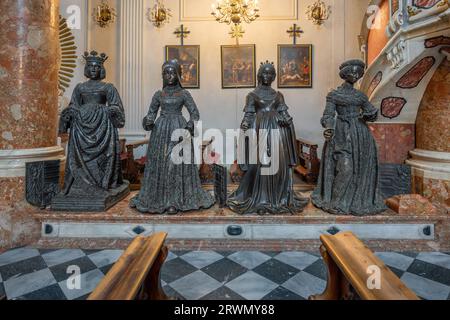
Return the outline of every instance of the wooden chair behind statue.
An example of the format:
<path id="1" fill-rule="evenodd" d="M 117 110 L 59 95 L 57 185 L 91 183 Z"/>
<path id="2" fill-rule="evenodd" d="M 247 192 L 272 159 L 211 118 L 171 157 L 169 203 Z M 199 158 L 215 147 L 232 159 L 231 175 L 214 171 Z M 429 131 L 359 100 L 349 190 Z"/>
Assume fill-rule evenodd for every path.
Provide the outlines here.
<path id="1" fill-rule="evenodd" d="M 297 138 L 297 145 L 299 156 L 299 165 L 295 168 L 295 172 L 299 174 L 307 183 L 315 183 L 317 182 L 320 170 L 320 161 L 317 153 L 318 145 L 305 139 Z"/>
<path id="2" fill-rule="evenodd" d="M 149 237 L 144 237 L 140 236 L 134 239 L 127 249 L 88 298 L 88 300 L 169 300 L 161 288 L 160 275 L 161 268 L 168 254 L 168 250 L 164 243 L 168 233 L 156 233 Z"/>
<path id="3" fill-rule="evenodd" d="M 150 139 L 146 139 L 127 143 L 125 139 L 120 139 L 121 151 L 121 158 L 123 177 L 130 182 L 130 186 L 131 190 L 139 190 L 141 184 L 140 180 L 144 170 L 147 158 L 143 157 L 139 159 L 135 159 L 134 154 L 134 150 L 142 146 L 148 145 Z"/>
<path id="4" fill-rule="evenodd" d="M 326 289 L 323 294 L 309 297 L 310 300 L 347 300 L 359 298 L 365 300 L 418 300 L 419 298 L 368 248 L 351 232 L 342 232 L 335 235 L 321 235 L 322 246 L 320 247 L 321 254 L 328 269 L 328 281 Z"/>

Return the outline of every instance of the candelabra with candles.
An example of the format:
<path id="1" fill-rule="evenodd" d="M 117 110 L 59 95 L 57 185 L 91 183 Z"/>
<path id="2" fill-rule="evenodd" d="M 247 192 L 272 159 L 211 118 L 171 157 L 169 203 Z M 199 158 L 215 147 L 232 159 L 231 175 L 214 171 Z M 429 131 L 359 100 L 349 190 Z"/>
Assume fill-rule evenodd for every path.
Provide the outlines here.
<path id="1" fill-rule="evenodd" d="M 307 11 L 306 14 L 309 20 L 311 20 L 314 24 L 319 26 L 323 24 L 329 17 L 331 13 L 331 6 L 327 6 L 323 1 L 319 0 L 316 1 L 316 2 L 311 5 L 307 7 Z"/>
<path id="2" fill-rule="evenodd" d="M 114 22 L 117 15 L 114 8 L 110 7 L 108 3 L 104 0 L 102 0 L 100 4 L 94 9 L 93 13 L 93 17 L 95 21 L 101 28 L 105 28 L 107 27 Z"/>
<path id="3" fill-rule="evenodd" d="M 212 11 L 211 13 L 216 19 L 219 23 L 222 23 L 238 25 L 244 22 L 249 23 L 255 20 L 260 17 L 259 13 L 258 0 L 217 0 L 217 4 L 212 4 Z"/>
<path id="4" fill-rule="evenodd" d="M 155 27 L 160 28 L 166 23 L 170 22 L 170 19 L 172 16 L 171 10 L 165 7 L 163 2 L 159 0 L 156 0 L 155 5 L 147 11 L 147 18 L 148 18 L 150 22 L 152 22 Z"/>

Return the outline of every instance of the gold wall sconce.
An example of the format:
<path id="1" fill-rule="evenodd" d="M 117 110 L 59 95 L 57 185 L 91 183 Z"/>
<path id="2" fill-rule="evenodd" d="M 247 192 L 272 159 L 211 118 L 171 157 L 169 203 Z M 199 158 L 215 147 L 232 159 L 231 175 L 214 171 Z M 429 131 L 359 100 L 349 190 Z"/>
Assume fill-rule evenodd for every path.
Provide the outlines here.
<path id="1" fill-rule="evenodd" d="M 102 0 L 100 4 L 94 9 L 93 14 L 94 21 L 102 28 L 106 28 L 107 27 L 111 24 L 115 22 L 115 19 L 117 15 L 115 9 L 109 6 L 109 4 L 105 1 L 107 0 Z"/>
<path id="2" fill-rule="evenodd" d="M 331 6 L 327 6 L 322 0 L 317 0 L 316 2 L 311 5 L 308 6 L 306 12 L 307 18 L 313 22 L 313 24 L 320 26 L 328 19 L 331 13 Z"/>
<path id="3" fill-rule="evenodd" d="M 153 23 L 154 26 L 158 28 L 162 27 L 165 24 L 170 22 L 170 18 L 172 17 L 172 14 L 170 9 L 165 7 L 163 2 L 159 0 L 156 0 L 155 5 L 151 8 L 148 10 L 147 15 L 148 20 Z"/>

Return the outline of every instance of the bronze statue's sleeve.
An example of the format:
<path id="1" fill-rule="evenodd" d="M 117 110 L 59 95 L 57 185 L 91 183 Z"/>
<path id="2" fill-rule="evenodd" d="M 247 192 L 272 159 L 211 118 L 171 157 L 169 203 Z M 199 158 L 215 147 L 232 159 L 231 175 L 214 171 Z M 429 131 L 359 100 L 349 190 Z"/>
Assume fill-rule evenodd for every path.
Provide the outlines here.
<path id="1" fill-rule="evenodd" d="M 71 100 L 67 108 L 66 108 L 61 112 L 59 126 L 59 133 L 62 134 L 67 133 L 71 126 L 72 118 L 75 109 L 79 107 L 81 103 L 79 88 L 79 83 L 74 89 L 73 93 L 72 94 Z"/>
<path id="2" fill-rule="evenodd" d="M 110 113 L 111 120 L 116 128 L 123 128 L 125 125 L 125 114 L 123 104 L 120 96 L 116 88 L 111 84 L 109 84 L 107 90 L 107 97 L 108 105 Z"/>
<path id="3" fill-rule="evenodd" d="M 243 121 L 244 121 L 250 124 L 253 122 L 256 113 L 255 100 L 252 94 L 250 94 L 252 93 L 248 94 L 246 98 L 246 103 L 243 112 L 245 113 Z"/>
<path id="4" fill-rule="evenodd" d="M 190 115 L 190 119 L 189 122 L 194 123 L 192 122 L 198 121 L 200 120 L 200 116 L 199 111 L 195 102 L 190 93 L 186 90 L 184 90 L 184 94 L 185 100 L 184 98 L 184 103 Z"/>
<path id="5" fill-rule="evenodd" d="M 155 122 L 160 106 L 160 103 L 161 91 L 159 91 L 154 94 L 154 95 L 151 102 L 148 113 L 146 117 L 149 121 L 151 121 Z"/>
<path id="6" fill-rule="evenodd" d="M 283 120 L 288 123 L 292 121 L 293 119 L 290 115 L 288 111 L 289 108 L 288 107 L 285 102 L 283 94 L 279 92 L 278 94 L 279 100 L 279 105 L 277 109 Z"/>
<path id="7" fill-rule="evenodd" d="M 378 116 L 378 109 L 373 106 L 367 98 L 366 98 L 364 103 L 362 107 L 362 113 L 363 119 L 364 121 L 373 122 L 377 120 Z"/>
<path id="8" fill-rule="evenodd" d="M 335 125 L 336 117 L 336 106 L 333 98 L 330 93 L 327 97 L 325 110 L 323 116 L 321 120 L 321 124 L 323 128 L 330 129 L 334 129 Z"/>

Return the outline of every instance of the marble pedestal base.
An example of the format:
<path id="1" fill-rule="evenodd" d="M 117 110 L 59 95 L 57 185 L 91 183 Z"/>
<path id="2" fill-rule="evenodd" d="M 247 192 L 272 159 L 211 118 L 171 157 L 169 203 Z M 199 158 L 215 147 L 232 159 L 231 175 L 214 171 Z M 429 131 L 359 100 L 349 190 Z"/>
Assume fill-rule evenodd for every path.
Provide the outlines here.
<path id="1" fill-rule="evenodd" d="M 320 234 L 336 231 L 352 231 L 366 243 L 372 250 L 411 251 L 415 252 L 428 251 L 450 252 L 450 215 L 441 213 L 431 214 L 417 214 L 413 212 L 406 214 L 398 214 L 390 210 L 380 215 L 367 217 L 339 216 L 330 215 L 309 204 L 303 212 L 294 215 L 274 216 L 260 216 L 256 215 L 242 216 L 237 215 L 227 208 L 221 208 L 217 205 L 207 210 L 187 212 L 172 216 L 142 214 L 129 207 L 129 200 L 137 194 L 132 192 L 128 197 L 106 212 L 100 213 L 85 212 L 73 213 L 36 210 L 30 214 L 41 224 L 41 238 L 35 246 L 41 248 L 72 248 L 99 249 L 126 248 L 132 239 L 138 235 L 147 236 L 155 232 L 164 231 L 169 233 L 168 245 L 175 250 L 226 250 L 289 251 L 318 251 L 320 247 Z"/>
<path id="2" fill-rule="evenodd" d="M 450 210 L 450 199 L 449 195 L 450 191 L 450 153 L 446 152 L 437 152 L 419 149 L 415 149 L 409 153 L 413 157 L 405 162 L 412 167 L 413 185 L 413 192 L 420 194 L 434 203 L 446 206 Z"/>
<path id="3" fill-rule="evenodd" d="M 85 211 L 96 212 L 104 212 L 118 203 L 128 196 L 130 192 L 128 181 L 124 181 L 124 183 L 119 187 L 103 194 L 94 194 L 81 197 L 78 195 L 65 195 L 60 193 L 52 199 L 51 209 L 54 211 L 66 211 L 81 212 Z"/>

